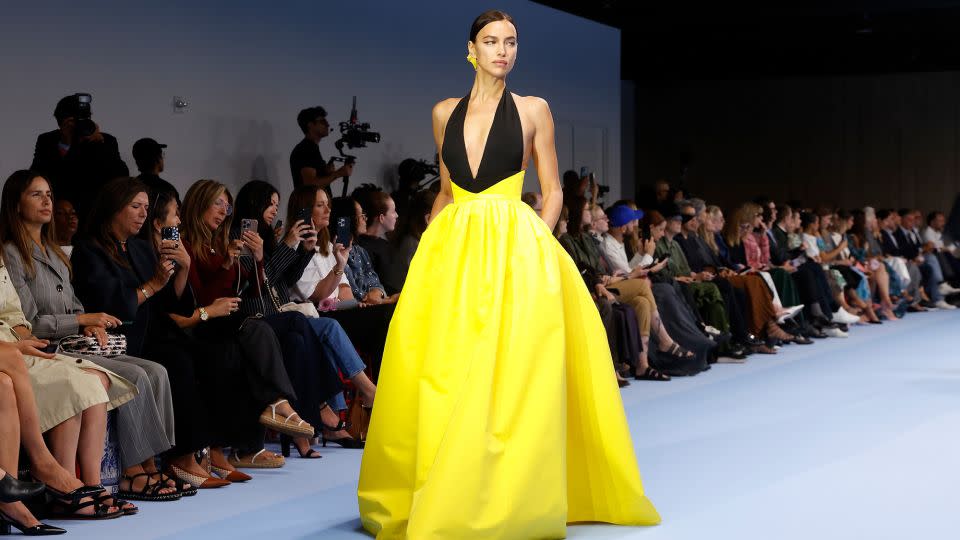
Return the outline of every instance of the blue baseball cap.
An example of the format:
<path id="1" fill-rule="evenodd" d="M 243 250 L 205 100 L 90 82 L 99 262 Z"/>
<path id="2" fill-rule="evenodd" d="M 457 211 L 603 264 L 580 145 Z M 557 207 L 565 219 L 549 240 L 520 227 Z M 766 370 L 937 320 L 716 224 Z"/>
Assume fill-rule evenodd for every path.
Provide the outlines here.
<path id="1" fill-rule="evenodd" d="M 639 220 L 643 218 L 644 214 L 643 210 L 635 210 L 624 204 L 615 206 L 608 210 L 608 216 L 610 220 L 610 225 L 614 227 L 621 227 L 634 220 Z"/>

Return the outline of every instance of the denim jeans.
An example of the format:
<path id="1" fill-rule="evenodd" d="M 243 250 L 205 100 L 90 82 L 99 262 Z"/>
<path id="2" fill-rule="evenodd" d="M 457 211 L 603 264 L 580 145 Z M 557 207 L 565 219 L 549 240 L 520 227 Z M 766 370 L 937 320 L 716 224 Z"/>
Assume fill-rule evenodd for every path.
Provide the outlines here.
<path id="1" fill-rule="evenodd" d="M 324 354 L 329 361 L 349 379 L 363 371 L 366 367 L 357 353 L 355 348 L 338 322 L 329 318 L 321 317 L 319 318 L 309 318 L 309 323 L 320 343 Z M 337 412 L 346 409 L 346 404 L 342 391 L 326 402 Z"/>
<path id="2" fill-rule="evenodd" d="M 944 297 L 939 291 L 939 284 L 944 281 L 943 274 L 939 261 L 934 253 L 929 253 L 924 255 L 925 263 L 930 269 L 930 275 L 926 285 L 927 292 L 933 302 L 943 301 Z"/>

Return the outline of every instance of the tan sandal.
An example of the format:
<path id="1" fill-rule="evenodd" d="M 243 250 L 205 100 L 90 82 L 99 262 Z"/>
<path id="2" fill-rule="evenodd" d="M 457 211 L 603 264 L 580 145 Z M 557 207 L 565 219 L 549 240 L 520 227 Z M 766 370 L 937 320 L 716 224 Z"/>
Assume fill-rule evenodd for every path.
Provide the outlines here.
<path id="1" fill-rule="evenodd" d="M 288 403 L 286 398 L 268 406 L 272 409 L 268 412 L 261 413 L 259 420 L 262 425 L 280 433 L 288 435 L 292 437 L 304 437 L 308 438 L 313 437 L 315 430 L 313 426 L 302 420 L 296 411 L 293 412 L 281 420 L 277 417 L 276 407 L 284 403 Z"/>
<path id="2" fill-rule="evenodd" d="M 233 466 L 237 468 L 266 469 L 280 468 L 284 466 L 285 460 L 282 456 L 278 456 L 271 458 L 263 456 L 267 449 L 262 449 L 251 456 L 240 458 L 239 454 L 235 452 L 228 458 L 228 462 Z"/>

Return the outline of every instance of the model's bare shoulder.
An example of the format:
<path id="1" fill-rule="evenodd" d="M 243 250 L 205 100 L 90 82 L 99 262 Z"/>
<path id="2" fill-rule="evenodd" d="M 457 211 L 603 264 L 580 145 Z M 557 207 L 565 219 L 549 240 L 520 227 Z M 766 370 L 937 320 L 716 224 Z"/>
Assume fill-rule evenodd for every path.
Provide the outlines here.
<path id="1" fill-rule="evenodd" d="M 540 125 L 542 121 L 550 117 L 551 113 L 547 101 L 541 97 L 533 96 L 518 96 L 514 93 L 515 101 L 521 114 L 534 121 L 535 124 Z"/>
<path id="2" fill-rule="evenodd" d="M 434 105 L 432 112 L 434 120 L 440 121 L 440 125 L 444 125 L 461 98 L 448 98 L 440 101 Z"/>

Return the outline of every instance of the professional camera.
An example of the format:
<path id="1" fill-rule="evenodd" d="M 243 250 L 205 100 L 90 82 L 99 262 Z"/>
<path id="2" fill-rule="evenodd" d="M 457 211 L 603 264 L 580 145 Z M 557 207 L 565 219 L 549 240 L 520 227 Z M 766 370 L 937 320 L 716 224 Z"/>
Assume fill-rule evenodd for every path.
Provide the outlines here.
<path id="1" fill-rule="evenodd" d="M 353 96 L 352 108 L 349 121 L 339 123 L 341 137 L 334 144 L 341 156 L 332 159 L 349 164 L 353 164 L 357 161 L 355 156 L 345 154 L 342 147 L 346 146 L 349 148 L 359 148 L 366 147 L 367 143 L 380 143 L 380 134 L 377 132 L 370 131 L 370 123 L 359 123 L 358 118 L 356 104 L 356 96 Z M 344 177 L 343 196 L 346 196 L 348 191 L 349 177 Z"/>
<path id="2" fill-rule="evenodd" d="M 77 100 L 77 109 L 75 117 L 75 134 L 79 137 L 86 137 L 91 135 L 96 131 L 97 127 L 91 118 L 91 108 L 92 96 L 87 93 L 77 93 L 75 96 Z"/>
<path id="3" fill-rule="evenodd" d="M 367 143 L 380 143 L 380 134 L 376 132 L 370 131 L 370 123 L 359 123 L 357 119 L 356 100 L 356 96 L 354 96 L 350 119 L 348 122 L 339 122 L 341 137 L 334 145 L 342 152 L 342 147 L 344 144 L 349 148 L 365 147 Z"/>
<path id="4" fill-rule="evenodd" d="M 610 187 L 607 185 L 597 184 L 594 172 L 592 172 L 588 167 L 584 166 L 580 168 L 580 177 L 589 179 L 588 191 L 592 191 L 595 184 L 597 187 L 597 197 L 601 198 L 610 191 Z"/>
<path id="5" fill-rule="evenodd" d="M 402 189 L 408 189 L 412 191 L 419 191 L 425 189 L 432 183 L 438 179 L 440 174 L 439 161 L 437 157 L 433 163 L 423 159 L 406 158 L 398 165 L 399 182 Z"/>

